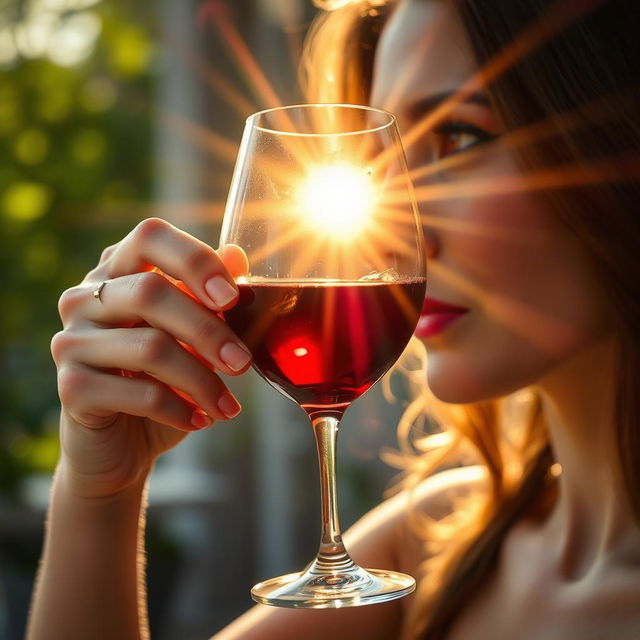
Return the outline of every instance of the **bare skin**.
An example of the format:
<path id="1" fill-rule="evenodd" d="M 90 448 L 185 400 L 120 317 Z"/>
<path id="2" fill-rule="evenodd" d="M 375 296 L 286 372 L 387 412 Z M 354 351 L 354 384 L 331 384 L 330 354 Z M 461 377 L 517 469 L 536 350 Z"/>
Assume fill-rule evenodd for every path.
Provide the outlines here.
<path id="1" fill-rule="evenodd" d="M 596 281 L 579 244 L 529 194 L 430 202 L 431 225 L 425 229 L 432 264 L 429 295 L 470 310 L 449 328 L 426 342 L 429 353 L 429 385 L 441 399 L 461 403 L 499 396 L 524 387 L 536 387 L 543 396 L 555 452 L 563 469 L 558 502 L 544 521 L 518 523 L 507 536 L 496 571 L 461 614 L 449 636 L 453 639 L 575 640 L 640 638 L 640 536 L 618 474 L 612 421 L 615 342 Z M 237 349 L 223 347 L 238 340 L 213 312 L 234 304 L 233 298 L 218 304 L 211 299 L 204 284 L 216 274 L 228 282 L 245 267 L 239 254 L 220 256 L 200 242 L 160 221 L 147 221 L 109 251 L 81 285 L 64 294 L 60 307 L 65 329 L 53 340 L 52 349 L 60 375 L 62 457 L 56 474 L 45 549 L 28 632 L 28 640 L 135 640 L 148 637 L 138 539 L 142 528 L 144 483 L 156 458 L 191 432 L 238 411 L 215 370 L 235 375 L 249 367 Z M 449 3 L 403 0 L 384 32 L 376 63 L 372 104 L 386 105 L 391 96 L 404 132 L 412 126 L 410 105 L 435 94 L 454 90 L 476 70 L 466 37 Z M 399 638 L 412 601 L 410 597 L 389 604 L 331 611 L 295 611 L 256 607 L 214 637 L 219 640 Z M 362 519 L 346 536 L 349 548 L 359 563 L 414 573 L 426 556 L 407 528 L 404 496 L 385 503 Z M 419 506 L 435 519 L 448 513 L 455 494 L 483 484 L 477 468 L 439 474 L 423 486 Z M 512 152 L 498 140 L 488 145 L 475 163 L 468 163 L 439 178 L 451 181 L 476 176 L 519 175 Z M 501 123 L 486 103 L 457 106 L 451 117 L 493 135 L 501 134 Z M 440 132 L 437 139 L 424 139 L 407 154 L 415 169 L 437 148 L 459 148 L 478 141 L 476 134 L 454 135 Z M 108 281 L 98 301 L 91 293 L 103 279 Z M 500 235 L 470 233 L 476 228 L 502 230 Z M 419 44 L 425 33 L 431 33 L 428 49 Z M 140 372 L 132 377 L 119 376 L 119 369 Z M 175 280 L 184 282 L 192 296 L 177 288 Z M 398 86 L 398 67 L 407 70 Z"/>

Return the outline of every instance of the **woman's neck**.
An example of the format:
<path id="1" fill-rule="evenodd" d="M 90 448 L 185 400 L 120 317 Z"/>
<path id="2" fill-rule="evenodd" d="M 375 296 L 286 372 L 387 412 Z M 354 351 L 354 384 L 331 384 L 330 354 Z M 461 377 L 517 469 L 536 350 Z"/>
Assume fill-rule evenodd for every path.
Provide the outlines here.
<path id="1" fill-rule="evenodd" d="M 634 553 L 636 560 L 640 555 L 640 529 L 635 521 L 622 476 L 616 438 L 615 411 L 616 348 L 613 339 L 606 339 L 591 347 L 558 370 L 549 375 L 539 384 L 555 457 L 561 466 L 558 500 L 546 524 L 546 531 L 554 543 L 550 548 L 554 565 L 562 579 L 578 580 L 605 562 L 616 562 Z"/>

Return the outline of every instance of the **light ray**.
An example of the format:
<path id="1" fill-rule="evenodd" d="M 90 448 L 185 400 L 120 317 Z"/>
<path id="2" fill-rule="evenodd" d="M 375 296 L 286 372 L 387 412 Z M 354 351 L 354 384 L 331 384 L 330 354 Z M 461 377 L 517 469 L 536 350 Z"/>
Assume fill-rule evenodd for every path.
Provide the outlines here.
<path id="1" fill-rule="evenodd" d="M 384 261 L 382 257 L 365 237 L 364 239 L 360 239 L 355 243 L 357 248 L 366 258 L 375 271 L 382 273 L 388 268 L 388 264 Z"/>
<path id="2" fill-rule="evenodd" d="M 323 364 L 324 370 L 328 372 L 333 370 L 333 360 L 335 352 L 335 336 L 336 320 L 335 309 L 337 296 L 337 292 L 333 287 L 328 287 L 323 311 L 322 328 L 322 344 Z"/>
<path id="3" fill-rule="evenodd" d="M 106 222 L 113 224 L 141 220 L 158 214 L 161 208 L 161 216 L 184 220 L 197 223 L 209 223 L 214 224 L 221 221 L 224 209 L 224 203 L 217 201 L 171 201 L 159 203 L 155 201 L 151 202 L 123 202 L 108 204 L 97 204 L 93 206 L 91 216 L 83 218 L 83 223 L 86 227 L 95 224 L 101 225 Z M 75 208 L 65 208 L 65 212 L 74 213 Z M 75 218 L 77 214 L 73 213 Z"/>
<path id="4" fill-rule="evenodd" d="M 357 243 L 357 248 L 366 256 L 377 272 L 382 273 L 388 270 L 390 265 L 382 257 L 371 243 L 365 238 Z M 407 318 L 413 321 L 416 310 L 411 301 L 404 292 L 401 287 L 391 287 L 391 291 L 399 307 Z"/>
<path id="5" fill-rule="evenodd" d="M 506 229 L 503 225 L 492 223 L 450 218 L 446 216 L 435 216 L 428 214 L 422 214 L 422 222 L 424 226 L 440 230 L 476 235 L 482 237 L 505 240 L 512 242 L 517 242 L 524 245 L 534 244 L 540 240 L 535 231 L 530 230 L 525 234 L 520 233 L 516 230 L 512 229 Z M 545 233 L 541 229 L 540 234 Z"/>
<path id="6" fill-rule="evenodd" d="M 274 200 L 258 200 L 246 201 L 237 204 L 228 201 L 227 206 L 237 209 L 241 209 L 242 218 L 245 220 L 259 220 L 276 214 L 286 216 L 293 216 L 297 210 L 292 207 L 283 205 L 280 201 Z"/>
<path id="7" fill-rule="evenodd" d="M 470 299 L 479 303 L 481 302 L 486 294 L 483 288 L 475 284 L 468 278 L 466 278 L 437 260 L 428 261 L 428 269 L 432 278 L 438 278 L 449 283 L 455 290 L 459 291 Z"/>
<path id="8" fill-rule="evenodd" d="M 306 234 L 304 230 L 299 226 L 292 226 L 287 232 L 283 233 L 276 239 L 259 247 L 248 254 L 249 264 L 254 264 L 262 261 L 296 241 L 302 239 Z"/>
<path id="9" fill-rule="evenodd" d="M 640 178 L 640 155 L 634 154 L 606 159 L 589 164 L 558 166 L 520 174 L 502 175 L 472 179 L 444 184 L 424 186 L 416 188 L 415 193 L 418 202 L 425 203 L 441 200 L 502 195 L 533 191 L 560 189 L 581 186 L 586 186 L 612 182 L 632 181 Z"/>
<path id="10" fill-rule="evenodd" d="M 309 23 L 304 22 L 305 17 L 304 5 L 298 2 L 284 2 L 280 1 L 274 2 L 270 0 L 268 4 L 266 2 L 262 10 L 271 16 L 279 26 L 286 39 L 290 58 L 289 62 L 292 70 L 296 68 L 302 57 L 304 35 L 308 31 Z"/>
<path id="11" fill-rule="evenodd" d="M 485 289 L 435 259 L 429 263 L 430 276 L 448 284 L 454 289 L 460 292 L 471 300 L 477 302 L 480 310 L 508 328 L 515 334 L 521 336 L 541 349 L 548 349 L 548 335 L 562 336 L 558 340 L 570 340 L 573 334 L 573 328 L 569 323 L 531 306 L 513 297 L 494 292 L 488 293 Z"/>
<path id="12" fill-rule="evenodd" d="M 539 246 L 546 233 L 544 229 L 528 229 L 526 234 L 521 233 L 518 229 L 506 228 L 504 224 L 450 218 L 445 215 L 439 216 L 424 214 L 422 218 L 422 224 L 426 227 L 433 229 L 478 236 L 525 247 L 530 246 Z"/>
<path id="13" fill-rule="evenodd" d="M 376 211 L 376 217 L 383 221 L 396 224 L 400 226 L 413 227 L 415 223 L 413 213 L 400 206 L 396 207 L 391 204 L 386 202 L 386 193 L 381 202 L 379 207 Z M 407 202 L 406 190 L 403 197 L 396 192 L 391 192 L 391 197 L 395 199 L 399 205 Z"/>
<path id="14" fill-rule="evenodd" d="M 326 252 L 326 245 L 332 246 L 332 243 L 322 242 L 316 239 L 316 240 L 305 244 L 304 249 L 297 252 L 297 255 L 292 265 L 291 272 L 296 277 L 300 277 L 304 278 L 308 272 L 308 268 L 313 264 L 324 248 Z"/>
<path id="15" fill-rule="evenodd" d="M 269 108 L 282 107 L 282 102 L 257 63 L 253 55 L 231 21 L 229 8 L 224 3 L 217 0 L 209 0 L 200 5 L 198 19 L 200 24 L 212 24 L 222 36 L 232 55 L 232 58 L 260 101 Z"/>
<path id="16" fill-rule="evenodd" d="M 198 18 L 201 25 L 209 23 L 213 25 L 221 35 L 231 53 L 231 57 L 252 91 L 262 106 L 271 109 L 283 106 L 283 103 L 248 47 L 231 21 L 229 6 L 219 0 L 209 0 L 200 6 Z M 283 136 L 280 140 L 283 145 L 288 148 L 293 157 L 303 162 L 308 162 L 308 150 L 291 137 Z M 274 112 L 270 115 L 278 123 L 278 127 L 283 131 L 295 132 L 296 128 L 293 123 L 287 109 Z"/>
<path id="17" fill-rule="evenodd" d="M 554 342 L 567 343 L 575 337 L 575 329 L 571 322 L 554 316 L 511 296 L 501 295 L 494 292 L 489 298 L 488 307 L 495 320 L 503 324 L 514 333 L 521 336 L 534 345 L 544 351 L 549 351 L 549 336 L 554 335 Z"/>
<path id="18" fill-rule="evenodd" d="M 222 221 L 225 206 L 223 202 L 179 202 L 168 201 L 164 202 L 151 204 L 151 210 L 148 215 L 152 215 L 154 210 L 161 213 L 162 216 L 170 219 L 196 223 L 209 223 L 214 224 Z"/>
<path id="19" fill-rule="evenodd" d="M 416 255 L 417 249 L 415 245 L 408 243 L 399 236 L 393 234 L 388 227 L 383 227 L 375 225 L 370 229 L 369 233 L 376 238 L 377 242 L 402 256 L 411 257 Z"/>
<path id="20" fill-rule="evenodd" d="M 308 25 L 284 25 L 283 30 L 286 36 L 291 60 L 291 65 L 294 70 L 298 62 L 302 59 L 304 43 L 304 34 L 306 31 Z"/>
<path id="21" fill-rule="evenodd" d="M 230 140 L 216 133 L 204 126 L 194 122 L 182 116 L 164 109 L 155 108 L 154 113 L 157 118 L 167 124 L 195 145 L 226 161 L 232 166 L 235 162 L 238 149 L 238 145 Z"/>
<path id="22" fill-rule="evenodd" d="M 576 18 L 592 11 L 605 0 L 586 0 L 582 3 L 571 0 L 562 0 L 557 2 L 535 22 L 523 30 L 523 32 L 485 65 L 466 80 L 458 90 L 412 127 L 403 137 L 404 150 L 410 149 L 423 135 L 441 121 L 459 104 L 488 85 L 515 64 L 569 25 Z M 383 165 L 389 152 L 387 149 L 381 153 L 377 162 Z"/>
<path id="23" fill-rule="evenodd" d="M 504 134 L 497 142 L 512 149 L 517 149 L 538 143 L 558 135 L 558 130 L 567 133 L 595 123 L 604 124 L 607 120 L 615 117 L 612 108 L 613 103 L 621 109 L 634 98 L 630 95 L 621 94 L 614 96 L 608 96 L 586 104 L 582 104 L 567 112 L 552 115 L 545 119 Z M 422 165 L 409 171 L 409 177 L 414 182 L 426 177 L 453 169 L 462 164 L 470 163 L 487 153 L 484 145 L 478 145 L 468 150 L 453 154 L 435 162 Z M 390 184 L 403 181 L 406 176 L 400 175 L 390 179 Z"/>
<path id="24" fill-rule="evenodd" d="M 382 106 L 383 109 L 393 113 L 396 109 L 403 92 L 406 88 L 409 82 L 413 79 L 414 75 L 425 59 L 428 59 L 428 48 L 432 45 L 436 35 L 440 31 L 440 27 L 446 15 L 446 12 L 439 12 L 437 19 L 421 40 L 419 46 L 413 50 L 413 54 L 403 65 L 389 93 Z"/>
<path id="25" fill-rule="evenodd" d="M 168 33 L 165 38 L 170 46 L 172 52 L 197 74 L 216 94 L 222 98 L 244 119 L 259 109 L 258 105 L 251 102 L 243 95 L 225 78 L 217 71 L 215 67 L 206 63 L 190 49 Z"/>
<path id="26" fill-rule="evenodd" d="M 327 273 L 339 273 L 347 278 L 356 277 L 351 275 L 351 267 L 354 262 L 352 258 L 351 251 L 349 251 L 337 244 L 329 243 L 325 250 L 326 251 L 327 265 Z M 346 263 L 351 263 L 343 266 Z"/>
<path id="27" fill-rule="evenodd" d="M 354 369 L 357 377 L 365 376 L 367 371 L 367 347 L 369 346 L 367 340 L 367 333 L 372 327 L 371 319 L 365 317 L 365 310 L 360 300 L 358 300 L 358 291 L 351 289 L 346 289 L 345 294 L 346 299 L 344 302 L 349 314 L 349 320 L 347 329 L 352 350 L 351 355 Z"/>

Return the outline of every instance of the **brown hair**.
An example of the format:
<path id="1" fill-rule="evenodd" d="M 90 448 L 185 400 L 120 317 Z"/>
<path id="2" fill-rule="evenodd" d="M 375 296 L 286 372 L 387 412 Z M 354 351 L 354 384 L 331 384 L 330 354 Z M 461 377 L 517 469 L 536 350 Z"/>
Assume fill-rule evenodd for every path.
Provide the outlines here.
<path id="1" fill-rule="evenodd" d="M 631 164 L 640 162 L 640 113 L 637 87 L 640 64 L 640 41 L 635 30 L 634 9 L 622 0 L 569 2 L 542 0 L 490 0 L 458 0 L 455 5 L 465 26 L 480 68 L 497 56 L 528 27 L 537 23 L 542 29 L 564 12 L 580 10 L 554 37 L 550 37 L 488 83 L 487 90 L 509 131 L 543 121 L 555 130 L 545 139 L 517 149 L 524 168 L 601 162 L 610 176 L 616 173 L 621 178 L 578 188 L 566 188 L 544 196 L 586 246 L 610 298 L 619 336 L 616 420 L 619 466 L 635 515 L 640 523 L 640 266 L 637 255 L 640 244 L 640 183 L 627 178 Z M 400 425 L 401 435 L 408 436 L 423 408 L 436 418 L 442 433 L 413 440 L 414 457 L 407 483 L 414 484 L 441 467 L 469 460 L 470 449 L 487 471 L 488 490 L 463 502 L 445 522 L 420 521 L 431 555 L 424 572 L 410 629 L 411 637 L 443 638 L 454 618 L 492 568 L 508 528 L 534 506 L 553 500 L 555 488 L 552 456 L 540 400 L 529 391 L 496 401 L 460 406 L 445 406 L 423 390 Z M 310 31 L 302 67 L 302 79 L 309 101 L 367 103 L 376 44 L 391 8 L 382 0 L 338 0 L 339 8 L 320 16 Z M 578 111 L 605 97 L 605 107 L 595 121 L 584 117 L 581 126 L 568 128 L 560 115 Z M 521 414 L 519 437 L 513 435 L 514 412 Z M 330 9 L 335 0 L 316 0 L 317 5 Z"/>

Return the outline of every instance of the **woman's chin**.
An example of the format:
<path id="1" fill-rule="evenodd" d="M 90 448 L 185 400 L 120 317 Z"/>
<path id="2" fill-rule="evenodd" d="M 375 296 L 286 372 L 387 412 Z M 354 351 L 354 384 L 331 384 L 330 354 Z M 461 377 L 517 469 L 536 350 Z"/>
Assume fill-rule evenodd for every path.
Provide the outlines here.
<path id="1" fill-rule="evenodd" d="M 427 384 L 432 394 L 443 403 L 460 405 L 471 404 L 493 400 L 508 395 L 524 385 L 517 384 L 513 379 L 507 380 L 499 379 L 495 376 L 491 376 L 488 371 L 483 373 L 479 372 L 472 373 L 468 370 L 446 371 L 429 361 L 427 368 Z"/>
<path id="2" fill-rule="evenodd" d="M 429 389 L 436 398 L 443 403 L 460 405 L 471 404 L 487 400 L 490 398 L 483 394 L 476 392 L 475 393 L 470 390 L 459 385 L 441 384 L 434 383 L 428 380 Z"/>

